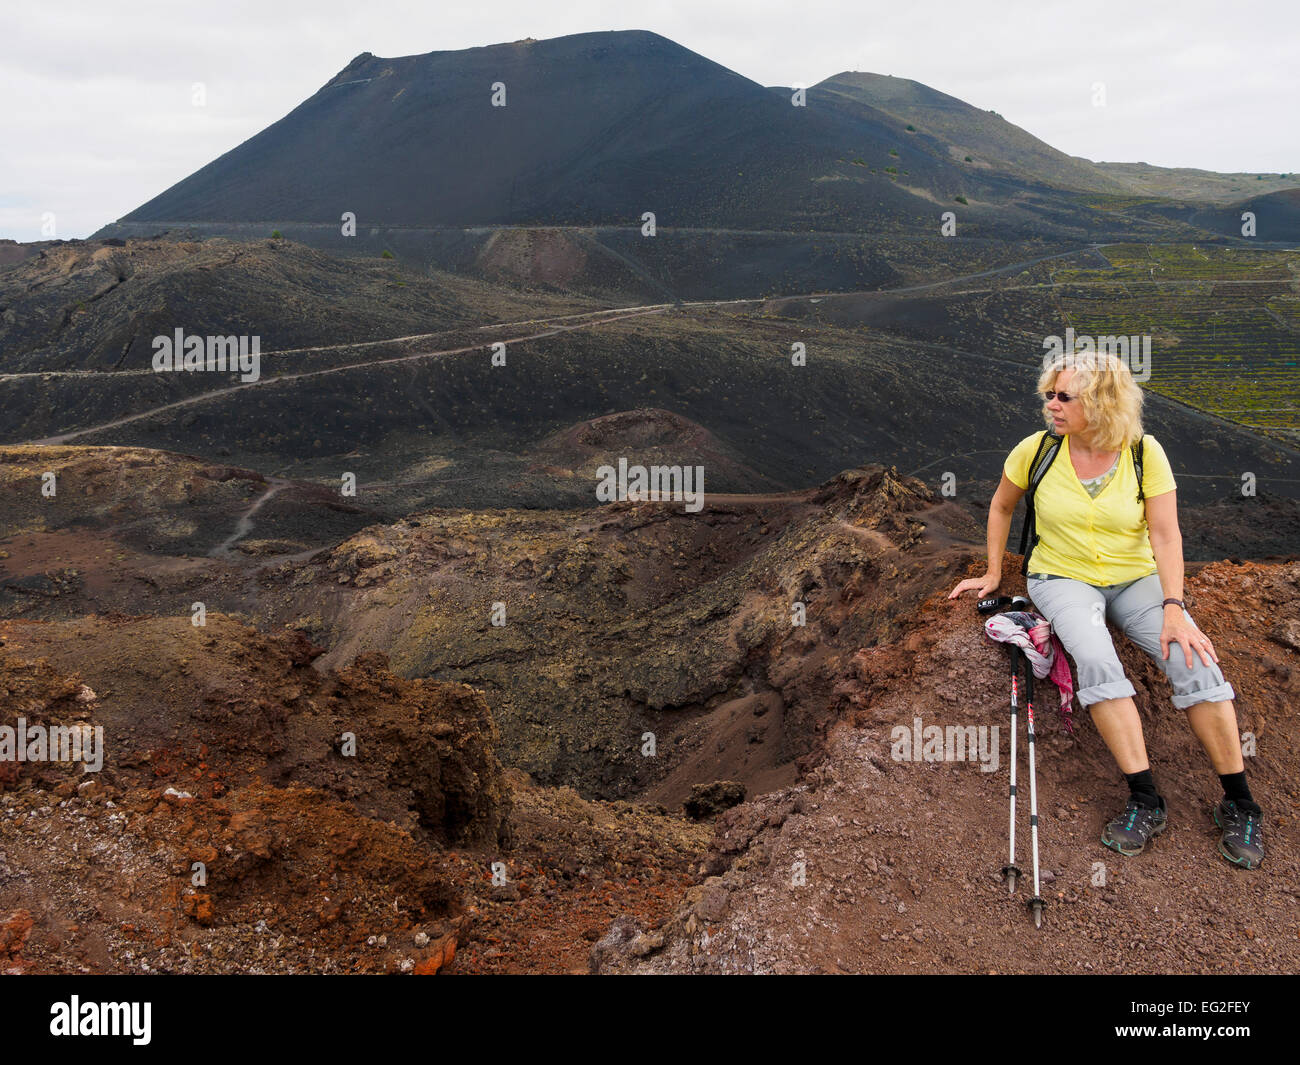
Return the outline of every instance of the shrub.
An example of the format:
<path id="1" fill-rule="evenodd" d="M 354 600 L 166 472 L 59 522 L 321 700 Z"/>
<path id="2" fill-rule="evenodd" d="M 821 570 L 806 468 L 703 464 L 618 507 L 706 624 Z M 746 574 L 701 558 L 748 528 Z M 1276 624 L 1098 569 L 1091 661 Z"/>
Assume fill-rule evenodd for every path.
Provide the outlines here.
<path id="1" fill-rule="evenodd" d="M 271 235 L 271 239 L 284 239 L 282 233 L 277 229 L 272 231 Z"/>
<path id="2" fill-rule="evenodd" d="M 395 259 L 394 255 L 386 249 L 382 251 L 381 257 L 385 259 Z"/>
<path id="3" fill-rule="evenodd" d="M 958 195 L 955 197 L 955 201 L 964 205 L 968 205 L 967 199 L 962 195 Z"/>

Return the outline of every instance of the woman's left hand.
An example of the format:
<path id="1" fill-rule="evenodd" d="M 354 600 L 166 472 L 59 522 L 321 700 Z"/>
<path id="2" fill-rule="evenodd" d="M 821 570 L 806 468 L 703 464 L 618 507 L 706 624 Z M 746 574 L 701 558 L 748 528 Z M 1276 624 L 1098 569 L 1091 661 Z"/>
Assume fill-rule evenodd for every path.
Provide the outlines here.
<path id="1" fill-rule="evenodd" d="M 1185 615 L 1166 611 L 1160 638 L 1162 658 L 1168 659 L 1171 645 L 1177 643 L 1182 647 L 1186 657 L 1186 664 L 1189 669 L 1193 667 L 1193 652 L 1198 653 L 1206 666 L 1219 661 L 1208 636 L 1192 624 Z"/>

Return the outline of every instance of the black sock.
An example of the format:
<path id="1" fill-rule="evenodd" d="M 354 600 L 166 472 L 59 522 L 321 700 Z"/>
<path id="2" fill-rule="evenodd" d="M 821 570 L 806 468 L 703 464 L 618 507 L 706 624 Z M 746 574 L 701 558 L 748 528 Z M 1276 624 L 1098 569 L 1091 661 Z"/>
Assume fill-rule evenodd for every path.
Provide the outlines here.
<path id="1" fill-rule="evenodd" d="M 1131 799 L 1146 807 L 1155 809 L 1159 807 L 1159 797 L 1150 768 L 1136 773 L 1124 774 L 1129 786 Z"/>
<path id="2" fill-rule="evenodd" d="M 1258 816 L 1262 811 L 1254 801 L 1247 784 L 1245 771 L 1233 774 L 1220 774 L 1219 778 L 1223 786 L 1225 798 L 1235 802 L 1248 813 L 1252 813 Z"/>

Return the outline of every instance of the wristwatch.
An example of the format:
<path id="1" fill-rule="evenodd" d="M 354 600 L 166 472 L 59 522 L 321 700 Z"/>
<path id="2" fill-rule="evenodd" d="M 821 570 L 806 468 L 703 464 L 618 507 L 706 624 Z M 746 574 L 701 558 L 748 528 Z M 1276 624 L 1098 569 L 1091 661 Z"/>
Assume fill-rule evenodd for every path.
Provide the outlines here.
<path id="1" fill-rule="evenodd" d="M 1181 609 L 1186 609 L 1183 600 L 1174 598 L 1167 598 L 1163 600 L 1162 607 L 1171 604 L 1176 604 Z"/>

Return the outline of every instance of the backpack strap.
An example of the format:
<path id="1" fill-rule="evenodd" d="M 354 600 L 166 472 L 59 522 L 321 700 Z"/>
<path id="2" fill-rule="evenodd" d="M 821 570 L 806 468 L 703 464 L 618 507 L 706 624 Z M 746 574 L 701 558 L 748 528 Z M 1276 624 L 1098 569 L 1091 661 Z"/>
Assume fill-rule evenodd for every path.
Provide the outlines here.
<path id="1" fill-rule="evenodd" d="M 1026 513 L 1023 525 L 1019 552 L 1022 556 L 1022 575 L 1027 575 L 1028 559 L 1039 539 L 1036 529 L 1034 502 L 1035 492 L 1059 451 L 1063 437 L 1055 434 L 1049 430 L 1044 430 L 1034 457 L 1029 468 L 1029 481 L 1025 496 Z"/>
<path id="2" fill-rule="evenodd" d="M 1033 500 L 1035 492 L 1059 451 L 1063 438 L 1045 429 L 1029 469 L 1030 477 L 1025 497 L 1026 513 L 1023 526 L 1019 552 L 1022 556 L 1022 575 L 1027 575 L 1028 559 L 1040 539 L 1036 531 L 1035 509 Z M 1136 477 L 1138 485 L 1137 498 L 1139 502 L 1144 501 L 1143 482 L 1143 461 L 1144 435 L 1134 443 L 1131 448 Z"/>

